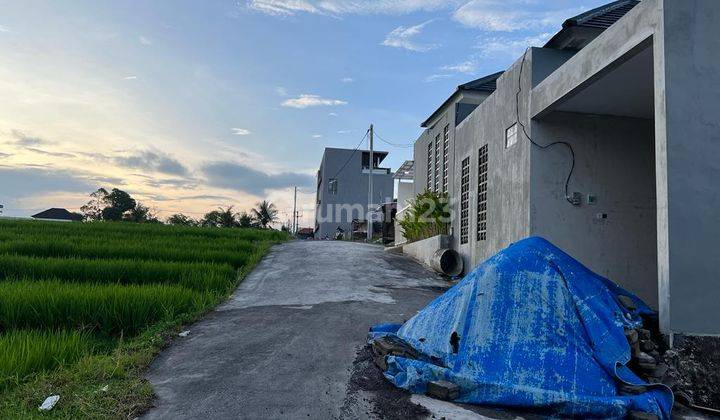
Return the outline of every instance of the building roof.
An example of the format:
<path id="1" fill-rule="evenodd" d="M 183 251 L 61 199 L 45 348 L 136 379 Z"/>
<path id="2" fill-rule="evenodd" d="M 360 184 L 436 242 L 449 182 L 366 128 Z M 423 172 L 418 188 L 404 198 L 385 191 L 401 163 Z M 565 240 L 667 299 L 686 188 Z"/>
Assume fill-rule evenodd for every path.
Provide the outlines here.
<path id="1" fill-rule="evenodd" d="M 363 153 L 367 152 L 368 153 L 371 151 L 368 149 L 359 149 L 355 150 L 355 149 L 344 148 L 326 147 L 324 153 L 328 151 L 329 150 L 334 150 L 349 151 L 355 153 L 359 152 Z M 373 154 L 381 157 L 379 159 L 379 162 L 381 162 L 386 158 L 389 153 L 388 151 L 373 150 Z"/>
<path id="2" fill-rule="evenodd" d="M 431 121 L 437 116 L 446 105 L 455 100 L 458 95 L 464 91 L 471 91 L 489 93 L 495 92 L 496 86 L 496 81 L 505 71 L 500 71 L 460 85 L 456 89 L 451 96 L 446 99 L 421 125 L 421 127 L 425 128 L 429 126 Z"/>
<path id="3" fill-rule="evenodd" d="M 619 0 L 591 10 L 566 20 L 563 24 L 563 27 L 576 26 L 583 26 L 600 28 L 604 29 L 608 28 L 622 17 L 640 2 L 639 0 Z"/>
<path id="4" fill-rule="evenodd" d="M 500 71 L 466 83 L 458 86 L 457 90 L 471 90 L 476 91 L 487 92 L 491 93 L 495 91 L 496 87 L 496 80 L 505 72 Z"/>
<path id="5" fill-rule="evenodd" d="M 567 49 L 580 49 L 585 46 L 587 42 L 574 43 L 569 41 L 572 36 L 580 30 L 586 30 L 594 31 L 597 35 L 615 23 L 640 2 L 640 0 L 618 0 L 593 9 L 566 20 L 562 26 L 564 28 L 551 38 L 545 45 L 546 48 Z"/>
<path id="6" fill-rule="evenodd" d="M 395 171 L 394 179 L 403 180 L 410 180 L 414 179 L 414 160 L 407 160 Z"/>
<path id="7" fill-rule="evenodd" d="M 61 208 L 51 208 L 31 216 L 32 218 L 37 219 L 67 220 L 73 221 L 77 221 L 82 220 L 82 216 L 76 213 L 73 213 L 65 209 Z"/>

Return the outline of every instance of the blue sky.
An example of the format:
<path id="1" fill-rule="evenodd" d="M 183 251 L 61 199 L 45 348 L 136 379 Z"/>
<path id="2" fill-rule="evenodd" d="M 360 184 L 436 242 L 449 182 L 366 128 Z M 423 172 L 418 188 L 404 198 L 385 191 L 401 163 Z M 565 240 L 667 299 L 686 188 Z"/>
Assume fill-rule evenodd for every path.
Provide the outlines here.
<path id="1" fill-rule="evenodd" d="M 214 207 L 232 205 L 243 210 L 268 197 L 289 217 L 293 183 L 308 193 L 300 195 L 304 223 L 310 224 L 314 199 L 313 180 L 324 147 L 355 147 L 372 121 L 381 137 L 397 143 L 410 143 L 420 132 L 419 124 L 461 83 L 508 67 L 528 45 L 541 46 L 560 26 L 563 20 L 605 2 L 558 0 L 383 0 L 119 1 L 0 1 L 0 159 L 0 204 L 5 204 L 5 214 L 25 216 L 48 207 L 78 208 L 98 186 L 124 188 L 164 217 L 179 211 L 198 217 Z M 394 169 L 412 156 L 411 149 L 377 144 L 392 153 L 386 162 Z"/>

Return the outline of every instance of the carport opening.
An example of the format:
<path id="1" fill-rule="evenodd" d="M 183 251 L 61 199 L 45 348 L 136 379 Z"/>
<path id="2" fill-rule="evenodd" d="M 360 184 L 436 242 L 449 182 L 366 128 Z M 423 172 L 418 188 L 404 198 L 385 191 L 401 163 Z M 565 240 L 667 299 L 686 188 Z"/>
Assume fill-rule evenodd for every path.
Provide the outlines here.
<path id="1" fill-rule="evenodd" d="M 638 295 L 657 310 L 657 211 L 655 161 L 654 82 L 652 42 L 646 42 L 609 66 L 588 84 L 553 106 L 551 112 L 533 121 L 533 137 L 540 143 L 562 140 L 571 143 L 576 157 L 576 164 L 569 186 L 569 196 L 579 192 L 580 205 L 574 207 L 563 200 L 564 179 L 570 164 L 569 152 L 560 148 L 532 151 L 532 178 L 537 187 L 532 189 L 534 210 L 537 215 L 537 234 L 544 236 L 563 248 L 590 268 Z"/>

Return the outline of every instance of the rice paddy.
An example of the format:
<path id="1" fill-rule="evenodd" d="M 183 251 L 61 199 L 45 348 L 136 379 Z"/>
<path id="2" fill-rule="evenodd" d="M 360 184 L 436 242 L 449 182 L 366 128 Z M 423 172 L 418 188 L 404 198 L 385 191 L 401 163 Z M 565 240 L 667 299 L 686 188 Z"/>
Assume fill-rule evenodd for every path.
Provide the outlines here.
<path id="1" fill-rule="evenodd" d="M 172 330 L 202 314 L 232 292 L 240 280 L 264 254 L 272 243 L 287 239 L 283 232 L 248 229 L 223 229 L 123 223 L 62 223 L 0 220 L 0 416 L 21 414 L 15 410 L 32 409 L 36 401 L 10 401 L 41 393 L 47 388 L 59 393 L 64 389 L 76 389 L 78 401 L 63 400 L 57 411 L 71 417 L 84 417 L 76 408 L 87 404 L 86 398 L 96 398 L 89 392 L 84 398 L 83 385 L 69 380 L 81 372 L 89 372 L 94 380 L 117 380 L 128 389 L 142 390 L 141 371 Z M 101 413 L 111 416 L 137 414 L 139 407 L 129 408 Z M 129 376 L 117 373 L 128 369 L 135 372 Z M 114 363 L 118 365 L 111 370 L 106 369 Z"/>

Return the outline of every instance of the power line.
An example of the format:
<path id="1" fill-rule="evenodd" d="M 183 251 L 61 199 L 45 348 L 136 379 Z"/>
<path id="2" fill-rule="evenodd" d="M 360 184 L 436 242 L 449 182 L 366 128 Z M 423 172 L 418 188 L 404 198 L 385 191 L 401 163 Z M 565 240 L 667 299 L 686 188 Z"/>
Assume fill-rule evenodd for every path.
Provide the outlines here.
<path id="1" fill-rule="evenodd" d="M 366 137 L 367 137 L 370 130 L 368 129 L 363 137 L 351 154 L 347 160 L 343 165 L 335 174 L 332 178 L 336 179 L 338 175 L 342 172 L 347 165 L 352 159 L 355 153 L 360 147 L 364 141 Z"/>
<path id="2" fill-rule="evenodd" d="M 381 141 L 391 146 L 401 148 L 410 148 L 414 147 L 414 143 L 415 142 L 402 144 L 398 143 L 394 143 L 387 140 L 386 140 L 376 132 L 373 134 Z"/>

